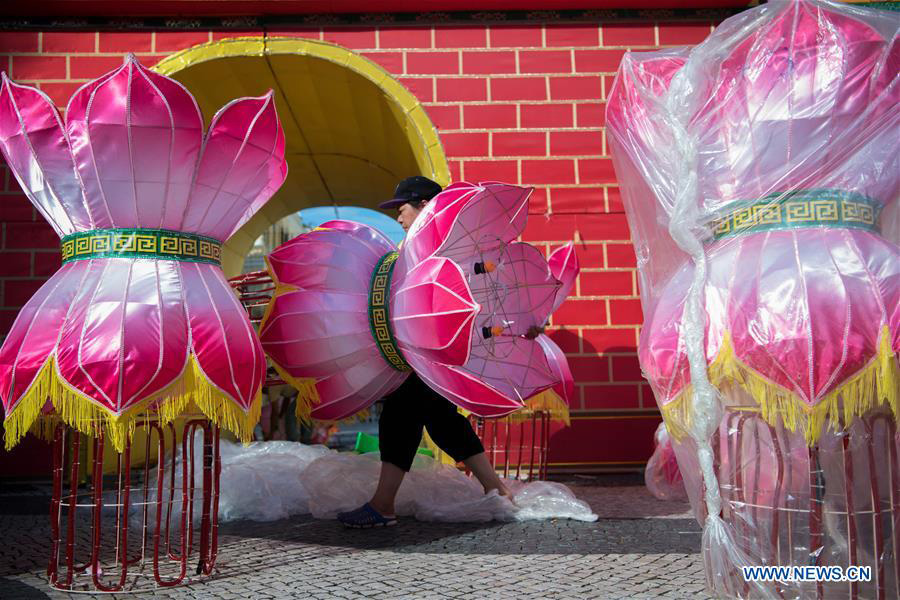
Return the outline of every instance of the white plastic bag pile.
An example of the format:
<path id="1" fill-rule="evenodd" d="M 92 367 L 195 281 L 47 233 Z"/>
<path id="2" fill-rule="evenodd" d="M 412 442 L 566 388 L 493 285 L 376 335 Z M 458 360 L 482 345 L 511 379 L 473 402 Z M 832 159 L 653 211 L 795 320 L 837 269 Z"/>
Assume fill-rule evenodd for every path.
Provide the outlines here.
<path id="1" fill-rule="evenodd" d="M 245 446 L 222 440 L 220 446 L 221 462 L 219 522 L 244 519 L 268 522 L 310 512 L 315 518 L 332 519 L 340 512 L 355 509 L 371 498 L 377 483 L 380 467 L 377 453 L 364 455 L 337 452 L 324 447 L 284 441 L 255 442 Z M 505 482 L 514 495 L 514 503 L 493 492 L 486 495 L 478 482 L 456 469 L 419 455 L 401 487 L 396 502 L 398 516 L 411 516 L 423 521 L 468 522 L 506 521 L 563 518 L 594 522 L 597 518 L 586 502 L 580 500 L 564 485 L 552 482 Z M 195 486 L 202 486 L 202 436 L 195 438 Z M 176 481 L 180 481 L 181 473 L 176 472 Z M 168 488 L 168 476 L 164 484 Z"/>

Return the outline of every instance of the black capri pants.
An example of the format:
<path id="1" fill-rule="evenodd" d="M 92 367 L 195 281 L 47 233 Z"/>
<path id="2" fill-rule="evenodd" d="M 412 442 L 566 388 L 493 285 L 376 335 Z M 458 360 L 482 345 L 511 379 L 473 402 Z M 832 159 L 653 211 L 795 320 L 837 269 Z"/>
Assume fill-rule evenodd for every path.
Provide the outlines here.
<path id="1" fill-rule="evenodd" d="M 431 389 L 413 372 L 398 389 L 384 398 L 382 410 L 379 421 L 379 446 L 382 462 L 390 463 L 409 472 L 422 438 L 423 428 L 427 430 L 430 437 L 441 449 L 458 462 L 485 451 L 483 446 L 467 418 L 458 413 L 456 406 Z"/>

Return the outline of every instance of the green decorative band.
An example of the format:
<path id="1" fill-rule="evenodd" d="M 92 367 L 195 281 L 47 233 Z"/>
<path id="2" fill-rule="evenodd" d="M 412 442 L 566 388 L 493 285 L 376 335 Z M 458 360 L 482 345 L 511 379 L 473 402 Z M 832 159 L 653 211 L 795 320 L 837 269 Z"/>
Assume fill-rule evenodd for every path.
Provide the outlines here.
<path id="1" fill-rule="evenodd" d="M 408 372 L 412 367 L 404 360 L 391 330 L 389 320 L 389 306 L 390 285 L 393 269 L 399 253 L 393 250 L 384 255 L 379 261 L 373 272 L 370 287 L 368 312 L 371 331 L 380 352 L 391 367 L 398 371 Z"/>
<path id="2" fill-rule="evenodd" d="M 713 222 L 715 240 L 748 233 L 811 227 L 857 228 L 879 233 L 878 221 L 881 205 L 873 200 L 860 194 L 840 190 L 820 189 L 816 190 L 802 190 L 785 193 L 775 193 L 731 211 L 723 218 Z"/>
<path id="3" fill-rule="evenodd" d="M 147 258 L 206 263 L 219 265 L 221 261 L 221 242 L 211 238 L 188 233 L 158 229 L 124 228 L 122 229 L 101 229 L 74 233 L 63 238 L 61 242 L 62 259 L 63 263 L 79 260 L 112 257 Z"/>

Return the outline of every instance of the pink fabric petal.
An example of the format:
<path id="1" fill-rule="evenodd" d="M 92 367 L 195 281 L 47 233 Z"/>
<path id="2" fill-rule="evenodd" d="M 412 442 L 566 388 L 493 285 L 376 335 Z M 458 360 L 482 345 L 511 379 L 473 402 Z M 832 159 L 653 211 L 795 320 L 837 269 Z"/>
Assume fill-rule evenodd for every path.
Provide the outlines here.
<path id="1" fill-rule="evenodd" d="M 224 240 L 231 236 L 237 228 L 252 216 L 280 186 L 286 175 L 284 155 L 284 135 L 275 108 L 274 98 L 271 92 L 264 96 L 234 100 L 221 109 L 213 119 L 203 147 L 190 202 L 181 229 Z"/>
<path id="2" fill-rule="evenodd" d="M 552 252 L 547 261 L 552 274 L 561 284 L 560 288 L 558 289 L 550 312 L 554 312 L 565 300 L 571 292 L 580 271 L 580 267 L 574 246 L 571 242 Z"/>
<path id="3" fill-rule="evenodd" d="M 819 187 L 852 190 L 883 201 L 896 198 L 896 154 L 890 150 L 896 146 L 896 106 L 900 99 L 900 85 L 890 83 L 878 70 L 890 50 L 880 33 L 863 21 L 804 2 L 794 2 L 745 38 L 708 78 L 710 89 L 702 93 L 711 100 L 700 105 L 691 128 L 701 148 L 717 147 L 724 140 L 742 140 L 729 152 L 711 152 L 700 176 L 701 194 L 709 211 L 720 209 L 729 203 L 776 192 Z M 853 152 L 863 145 L 865 159 L 854 165 Z M 757 74 L 753 77 L 743 76 L 750 70 Z M 880 142 L 872 138 L 886 135 Z"/>
<path id="4" fill-rule="evenodd" d="M 450 260 L 441 258 L 428 258 L 403 277 L 395 275 L 392 286 L 390 317 L 395 336 L 404 351 L 414 351 L 431 360 L 445 364 L 462 365 L 468 360 L 476 314 L 480 308 L 474 301 L 461 269 Z"/>
<path id="5" fill-rule="evenodd" d="M 77 90 L 70 99 L 66 111 L 66 130 L 83 190 L 86 208 L 91 216 L 92 228 L 110 228 L 115 227 L 111 210 L 100 181 L 95 150 L 91 137 L 92 121 L 96 116 L 93 110 L 93 103 L 96 92 L 106 86 L 113 77 L 118 76 L 129 67 L 124 62 L 122 66 L 93 81 L 87 83 Z"/>
<path id="6" fill-rule="evenodd" d="M 473 296 L 483 306 L 477 324 L 482 327 L 502 326 L 508 334 L 525 335 L 531 327 L 546 325 L 561 283 L 554 278 L 542 253 L 529 244 L 517 242 L 501 248 L 496 259 L 496 271 L 479 276 L 475 275 L 472 282 Z"/>
<path id="7" fill-rule="evenodd" d="M 121 67 L 96 86 L 79 91 L 70 103 L 74 112 L 67 114 L 67 126 L 78 168 L 85 186 L 88 199 L 103 207 L 98 225 L 102 227 L 140 227 L 140 200 L 146 195 L 138 192 L 138 176 L 136 171 L 142 163 L 138 154 L 144 142 L 153 145 L 152 158 L 147 159 L 155 168 L 162 153 L 158 143 L 164 109 L 153 110 L 154 100 L 145 79 L 135 76 L 139 66 L 129 57 Z M 149 135 L 141 135 L 141 120 L 149 128 Z M 159 204 L 159 195 L 152 198 L 154 206 Z M 144 114 L 136 115 L 134 108 Z M 158 226 L 158 217 L 153 226 Z"/>
<path id="8" fill-rule="evenodd" d="M 61 237 L 76 231 L 90 228 L 91 223 L 75 168 L 71 151 L 58 114 L 51 100 L 38 89 L 13 83 L 3 74 L 0 86 L 0 148 L 16 179 L 31 201 Z"/>
<path id="9" fill-rule="evenodd" d="M 76 296 L 87 265 L 84 261 L 65 266 L 52 276 L 21 309 L 0 351 L 0 386 L 5 414 L 9 414 L 32 384 L 36 376 L 53 352 L 66 315 Z"/>
<path id="10" fill-rule="evenodd" d="M 725 332 L 730 332 L 736 357 L 760 375 L 803 398 L 809 404 L 815 404 L 848 378 L 862 369 L 876 356 L 882 328 L 887 325 L 892 333 L 900 329 L 897 306 L 900 301 L 900 253 L 895 246 L 879 237 L 863 231 L 811 229 L 747 235 L 710 253 L 706 305 L 708 315 L 707 360 L 715 359 Z M 641 353 L 642 365 L 664 401 L 672 400 L 690 380 L 679 324 L 691 271 L 687 268 L 672 279 L 645 329 Z"/>
<path id="11" fill-rule="evenodd" d="M 473 345 L 469 361 L 457 370 L 465 372 L 483 381 L 507 396 L 521 401 L 555 384 L 558 380 L 554 374 L 541 347 L 536 341 L 515 335 L 502 335 L 480 340 Z"/>
<path id="12" fill-rule="evenodd" d="M 571 405 L 571 401 L 574 399 L 575 391 L 574 379 L 570 369 L 565 355 L 556 343 L 549 337 L 545 335 L 539 335 L 536 340 L 543 350 L 548 363 L 553 374 L 558 381 L 552 388 L 556 393 L 567 405 Z"/>
<path id="13" fill-rule="evenodd" d="M 495 250 L 517 238 L 524 230 L 527 218 L 527 205 L 532 189 L 505 184 L 488 184 L 453 187 L 435 197 L 426 207 L 410 229 L 402 248 L 398 267 L 407 270 L 431 254 L 452 259 L 468 273 L 473 263 L 480 260 L 479 255 Z"/>
<path id="14" fill-rule="evenodd" d="M 123 310 L 119 303 L 125 294 L 125 282 L 130 262 L 126 260 L 99 260 L 82 261 L 86 269 L 61 331 L 57 352 L 58 373 L 69 385 L 112 413 L 118 413 L 118 364 L 120 352 L 120 335 L 118 326 L 121 322 Z M 96 338 L 86 336 L 87 331 L 106 337 Z M 103 285 L 108 277 L 109 285 Z"/>
<path id="15" fill-rule="evenodd" d="M 482 380 L 456 367 L 441 365 L 411 354 L 406 359 L 426 384 L 434 390 L 458 406 L 478 416 L 487 418 L 503 416 L 524 407 L 523 401 L 505 395 Z"/>
<path id="16" fill-rule="evenodd" d="M 478 187 L 466 182 L 458 182 L 450 185 L 428 203 L 414 222 L 404 240 L 398 261 L 398 266 L 404 272 L 433 254 L 440 247 L 459 214 L 466 204 L 478 191 Z"/>
<path id="17" fill-rule="evenodd" d="M 350 294 L 312 290 L 285 293 L 274 299 L 270 316 L 261 328 L 260 337 L 264 351 L 279 366 L 293 376 L 322 378 L 329 376 L 375 357 L 382 357 L 373 342 L 367 311 L 368 299 L 366 294 Z"/>
<path id="18" fill-rule="evenodd" d="M 247 314 L 228 285 L 220 269 L 216 266 L 197 263 L 179 263 L 184 288 L 184 298 L 188 313 L 193 352 L 203 373 L 217 388 L 232 398 L 244 411 L 248 411 L 260 388 L 265 376 L 265 360 L 260 343 L 248 319 Z"/>
<path id="19" fill-rule="evenodd" d="M 299 236 L 279 247 L 268 256 L 269 269 L 278 282 L 304 289 L 315 289 L 368 294 L 372 273 L 380 258 L 394 247 L 382 235 L 372 235 L 371 228 L 360 226 L 351 233 L 333 228 L 315 230 Z"/>
<path id="20" fill-rule="evenodd" d="M 187 358 L 187 330 L 177 265 L 168 261 L 113 259 L 101 259 L 84 262 L 86 272 L 72 310 L 63 324 L 58 353 L 59 374 L 72 386 L 117 414 L 122 413 L 171 383 L 182 374 Z"/>
<path id="21" fill-rule="evenodd" d="M 396 245 L 386 236 L 378 230 L 371 226 L 356 222 L 344 220 L 332 220 L 320 224 L 317 229 L 330 229 L 345 232 L 350 234 L 356 239 L 366 244 L 379 257 L 390 251 L 397 250 Z"/>
<path id="22" fill-rule="evenodd" d="M 188 358 L 188 338 L 187 317 L 181 292 L 182 283 L 178 263 L 171 261 L 134 261 L 125 313 L 124 344 L 122 382 L 123 398 L 126 408 L 135 405 L 169 385 L 182 375 Z"/>
<path id="23" fill-rule="evenodd" d="M 408 372 L 401 372 L 389 367 L 386 361 L 379 355 L 318 381 L 316 387 L 321 401 L 312 408 L 311 416 L 315 419 L 330 420 L 338 420 L 347 418 L 368 407 L 375 401 L 387 395 L 398 388 L 408 375 Z"/>

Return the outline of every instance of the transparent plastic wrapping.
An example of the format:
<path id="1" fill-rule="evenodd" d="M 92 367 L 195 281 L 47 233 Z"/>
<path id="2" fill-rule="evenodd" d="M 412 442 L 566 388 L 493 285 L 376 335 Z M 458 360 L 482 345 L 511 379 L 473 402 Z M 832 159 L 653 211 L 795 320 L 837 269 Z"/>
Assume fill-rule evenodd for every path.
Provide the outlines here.
<path id="1" fill-rule="evenodd" d="M 271 521 L 302 514 L 311 514 L 317 518 L 333 518 L 340 512 L 355 509 L 371 498 L 377 481 L 380 465 L 378 453 L 360 454 L 339 452 L 320 446 L 284 441 L 255 442 L 244 445 L 220 440 L 221 466 L 218 515 L 220 523 L 236 520 Z M 441 464 L 426 456 L 417 455 L 412 469 L 401 486 L 396 502 L 397 514 L 425 521 L 468 522 L 506 521 L 563 518 L 594 522 L 597 517 L 586 502 L 578 499 L 569 488 L 559 483 L 538 481 L 525 483 L 514 480 L 503 480 L 514 496 L 515 504 L 493 492 L 486 495 L 478 482 L 452 466 Z M 195 484 L 202 484 L 202 435 L 194 438 Z M 168 475 L 164 481 L 163 497 L 168 497 L 170 486 Z M 173 480 L 181 481 L 180 460 Z M 200 519 L 200 510 L 196 510 L 192 518 L 195 523 Z M 151 489 L 151 500 L 155 500 L 156 481 Z M 137 526 L 140 516 L 136 510 L 132 516 Z M 172 519 L 180 518 L 179 510 L 173 510 Z"/>
<path id="2" fill-rule="evenodd" d="M 896 417 L 900 383 L 900 223 L 898 219 L 900 124 L 900 13 L 814 0 L 774 1 L 727 19 L 697 48 L 626 54 L 608 99 L 607 130 L 638 259 L 644 319 L 639 348 L 641 365 L 661 408 L 696 516 L 704 526 L 703 551 L 710 591 L 721 597 L 762 598 L 839 597 L 897 597 L 900 517 Z M 746 582 L 739 567 L 754 566 L 870 566 L 871 581 L 850 583 Z"/>
<path id="3" fill-rule="evenodd" d="M 654 435 L 655 443 L 655 449 L 645 468 L 645 485 L 653 496 L 661 500 L 685 499 L 687 497 L 684 485 L 671 439 L 666 429 L 665 423 L 660 423 Z"/>

